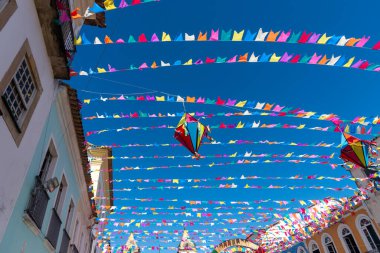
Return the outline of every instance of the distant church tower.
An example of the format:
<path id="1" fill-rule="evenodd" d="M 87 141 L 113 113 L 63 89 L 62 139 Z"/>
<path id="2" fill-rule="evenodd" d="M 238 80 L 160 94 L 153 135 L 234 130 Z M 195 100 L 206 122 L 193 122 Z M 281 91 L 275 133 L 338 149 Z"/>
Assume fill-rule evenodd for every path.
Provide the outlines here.
<path id="1" fill-rule="evenodd" d="M 131 233 L 126 244 L 122 246 L 122 251 L 119 253 L 141 253 L 141 250 L 137 244 L 137 242 L 135 241 L 133 233 Z"/>
<path id="2" fill-rule="evenodd" d="M 180 244 L 179 244 L 177 253 L 197 253 L 196 246 L 192 240 L 190 238 L 187 230 L 185 229 L 183 233 L 183 235 Z"/>

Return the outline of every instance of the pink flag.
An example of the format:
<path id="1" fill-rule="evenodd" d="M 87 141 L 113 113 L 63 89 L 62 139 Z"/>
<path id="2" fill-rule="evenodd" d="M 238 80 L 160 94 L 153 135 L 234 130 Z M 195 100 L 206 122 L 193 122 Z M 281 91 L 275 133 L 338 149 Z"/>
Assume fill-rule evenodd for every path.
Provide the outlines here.
<path id="1" fill-rule="evenodd" d="M 109 72 L 114 72 L 117 70 L 114 68 L 112 68 L 110 64 L 108 64 Z"/>
<path id="2" fill-rule="evenodd" d="M 139 70 L 140 70 L 144 69 L 149 68 L 147 64 L 145 63 L 144 63 L 140 65 Z"/>
<path id="3" fill-rule="evenodd" d="M 120 4 L 119 4 L 118 8 L 124 8 L 128 6 L 128 5 L 125 0 L 121 0 Z"/>
<path id="4" fill-rule="evenodd" d="M 317 63 L 320 59 L 322 56 L 323 55 L 319 55 L 319 57 L 315 52 L 309 62 L 309 64 L 317 64 Z"/>
<path id="5" fill-rule="evenodd" d="M 218 28 L 215 32 L 212 28 L 211 33 L 211 35 L 209 39 L 211 41 L 218 41 L 219 39 L 219 30 Z"/>
<path id="6" fill-rule="evenodd" d="M 291 59 L 293 55 L 289 55 L 287 54 L 289 53 L 285 52 L 279 61 L 280 62 L 287 62 Z"/>
<path id="7" fill-rule="evenodd" d="M 280 107 L 282 106 L 276 105 L 273 110 L 275 112 L 280 112 L 284 107 L 285 106 Z"/>
<path id="8" fill-rule="evenodd" d="M 125 43 L 125 41 L 124 40 L 120 38 L 121 39 L 116 40 L 116 43 L 121 44 Z"/>
<path id="9" fill-rule="evenodd" d="M 283 30 L 277 40 L 277 42 L 286 42 L 289 37 L 291 33 L 291 31 L 289 31 L 286 33 L 285 34 Z"/>
<path id="10" fill-rule="evenodd" d="M 228 106 L 234 106 L 236 102 L 236 100 L 234 100 L 228 99 L 227 103 L 225 104 Z"/>
<path id="11" fill-rule="evenodd" d="M 363 36 L 360 40 L 355 46 L 356 47 L 362 47 L 367 43 L 370 38 L 370 36 L 367 37 Z"/>
<path id="12" fill-rule="evenodd" d="M 154 33 L 151 38 L 151 42 L 159 42 L 159 39 L 157 35 L 155 34 L 157 33 Z"/>
<path id="13" fill-rule="evenodd" d="M 318 34 L 314 33 L 313 34 L 310 38 L 307 43 L 314 44 L 317 42 L 321 35 L 322 34 Z"/>
<path id="14" fill-rule="evenodd" d="M 205 101 L 205 99 L 201 97 L 200 96 L 197 100 L 197 103 L 204 103 Z"/>
<path id="15" fill-rule="evenodd" d="M 226 62 L 229 63 L 235 63 L 237 59 L 237 58 L 236 54 L 235 56 L 231 58 Z"/>

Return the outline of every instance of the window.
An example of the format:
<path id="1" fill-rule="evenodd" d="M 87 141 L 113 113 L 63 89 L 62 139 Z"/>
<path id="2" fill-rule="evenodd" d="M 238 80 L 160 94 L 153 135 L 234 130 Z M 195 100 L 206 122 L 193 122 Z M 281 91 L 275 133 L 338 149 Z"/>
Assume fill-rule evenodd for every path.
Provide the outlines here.
<path id="1" fill-rule="evenodd" d="M 53 173 L 54 162 L 55 163 L 57 155 L 53 142 L 51 141 L 49 146 L 47 150 L 43 161 L 41 167 L 39 174 L 36 177 L 36 182 L 32 190 L 31 197 L 28 204 L 26 211 L 30 218 L 32 219 L 39 229 L 41 229 L 42 225 L 45 215 L 48 203 L 50 198 L 45 188 L 47 186 L 45 185 L 47 178 L 48 180 Z"/>
<path id="2" fill-rule="evenodd" d="M 0 94 L 1 98 L 0 105 L 0 111 L 2 112 L 2 116 L 17 146 L 21 143 L 22 137 L 26 130 L 40 96 L 42 92 L 42 88 L 39 81 L 35 64 L 28 41 L 26 40 L 11 64 L 0 83 Z M 0 18 L 2 14 L 0 11 Z"/>
<path id="3" fill-rule="evenodd" d="M 66 231 L 70 231 L 72 221 L 74 212 L 74 206 L 75 208 L 73 201 L 71 200 L 67 215 L 65 227 Z"/>
<path id="4" fill-rule="evenodd" d="M 53 157 L 50 151 L 51 150 L 47 150 L 42 166 L 39 174 L 39 178 L 40 178 L 42 182 L 45 182 L 47 178 L 47 175 L 49 171 L 49 169 L 52 163 Z"/>
<path id="5" fill-rule="evenodd" d="M 306 253 L 305 249 L 301 246 L 300 245 L 297 249 L 297 253 Z"/>
<path id="6" fill-rule="evenodd" d="M 56 200 L 55 205 L 54 207 L 60 217 L 61 217 L 61 214 L 63 206 L 65 199 L 65 197 L 67 189 L 67 183 L 65 177 L 66 176 L 62 176 L 62 178 L 58 191 Z"/>
<path id="7" fill-rule="evenodd" d="M 362 218 L 360 221 L 360 227 L 362 231 L 370 245 L 372 250 L 375 250 L 380 249 L 380 240 L 372 224 L 369 219 L 365 218 Z"/>
<path id="8" fill-rule="evenodd" d="M 30 70 L 30 68 L 25 58 L 24 58 L 18 68 L 13 78 L 9 84 L 6 88 L 2 96 L 13 119 L 17 124 L 18 128 L 21 126 L 27 112 L 36 93 L 36 87 L 33 80 Z"/>
<path id="9" fill-rule="evenodd" d="M 57 153 L 53 141 L 51 141 L 47 150 L 41 167 L 40 172 L 38 176 L 42 183 L 44 183 L 52 176 L 53 172 L 53 168 L 54 168 L 57 157 Z M 62 179 L 63 182 L 64 178 L 64 176 Z"/>
<path id="10" fill-rule="evenodd" d="M 360 252 L 354 238 L 352 234 L 348 228 L 343 228 L 341 233 L 344 243 L 348 249 L 350 253 L 360 253 Z"/>
<path id="11" fill-rule="evenodd" d="M 311 243 L 310 252 L 313 253 L 320 253 L 320 251 L 317 244 L 314 242 Z"/>
<path id="12" fill-rule="evenodd" d="M 337 253 L 335 246 L 331 238 L 331 237 L 326 235 L 324 238 L 323 242 L 325 247 L 325 251 L 329 253 Z"/>
<path id="13" fill-rule="evenodd" d="M 0 0 L 0 31 L 1 31 L 3 27 L 4 27 L 8 20 L 10 18 L 17 8 L 16 0 Z"/>

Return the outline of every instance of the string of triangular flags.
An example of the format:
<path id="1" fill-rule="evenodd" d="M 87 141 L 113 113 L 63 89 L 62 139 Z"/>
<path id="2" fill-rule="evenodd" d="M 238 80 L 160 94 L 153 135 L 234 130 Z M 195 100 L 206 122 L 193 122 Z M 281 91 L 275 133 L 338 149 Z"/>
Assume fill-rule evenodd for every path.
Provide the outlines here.
<path id="1" fill-rule="evenodd" d="M 84 12 L 78 7 L 74 7 L 72 12 L 71 10 L 71 18 L 73 19 L 77 19 L 88 18 L 96 14 L 109 11 L 122 9 L 133 6 L 149 3 L 155 2 L 159 2 L 159 0 L 133 0 L 129 3 L 125 0 L 121 0 L 117 7 L 116 4 L 115 6 L 114 0 L 105 0 L 103 3 L 104 7 L 94 2 L 92 7 L 88 6 Z M 63 22 L 61 23 L 65 22 L 70 21 L 70 17 L 67 17 L 59 21 Z"/>
<path id="2" fill-rule="evenodd" d="M 194 60 L 191 58 L 185 61 L 179 60 L 174 61 L 174 63 L 170 63 L 160 60 L 158 65 L 155 60 L 151 63 L 144 62 L 136 66 L 132 64 L 130 67 L 118 68 L 112 67 L 109 63 L 107 69 L 101 66 L 96 66 L 96 72 L 91 68 L 87 71 L 70 69 L 70 77 L 79 76 L 95 75 L 140 70 L 156 70 L 162 68 L 185 66 L 196 66 L 216 64 L 222 64 L 265 63 L 302 64 L 335 67 L 352 69 L 356 69 L 374 72 L 380 72 L 380 64 L 376 63 L 372 63 L 366 60 L 361 59 L 357 60 L 355 56 L 353 57 L 347 58 L 341 55 L 336 56 L 332 55 L 329 56 L 315 53 L 311 55 L 291 54 L 287 52 L 282 54 L 270 53 L 269 54 L 265 53 L 256 56 L 254 52 L 250 54 L 248 52 L 241 55 L 235 55 L 231 57 L 205 57 Z"/>
<path id="3" fill-rule="evenodd" d="M 121 94 L 118 96 L 109 97 L 87 98 L 82 100 L 84 105 L 89 105 L 94 102 L 130 101 L 151 102 L 187 103 L 192 104 L 201 104 L 222 106 L 231 107 L 242 110 L 246 109 L 246 111 L 242 111 L 240 115 L 254 115 L 250 110 L 255 110 L 260 111 L 260 116 L 287 117 L 292 117 L 308 119 L 313 119 L 325 121 L 331 121 L 337 124 L 344 123 L 365 125 L 363 126 L 380 124 L 380 118 L 377 116 L 372 117 L 360 116 L 355 117 L 353 120 L 340 119 L 337 115 L 332 113 L 326 114 L 317 114 L 316 112 L 308 111 L 298 108 L 288 107 L 273 103 L 245 100 L 229 99 L 223 99 L 219 97 L 215 99 L 211 98 L 197 97 L 186 96 L 186 97 L 168 95 L 160 96 L 149 95 L 135 96 L 125 96 Z M 130 118 L 147 117 L 143 114 L 136 112 L 129 116 Z M 352 126 L 340 126 L 341 131 L 346 131 Z M 123 117 L 129 118 L 124 113 Z M 182 111 L 181 116 L 182 118 L 183 113 Z M 205 116 L 197 115 L 203 117 Z M 339 131 L 339 126 L 337 130 Z"/>
<path id="4" fill-rule="evenodd" d="M 272 123 L 270 124 L 261 123 L 261 121 L 245 122 L 240 121 L 237 123 L 231 123 L 227 124 L 223 123 L 223 122 L 217 125 L 213 125 L 207 126 L 211 129 L 273 129 L 277 128 L 286 129 L 305 130 L 309 130 L 327 132 L 340 132 L 341 130 L 336 126 L 331 126 L 323 127 L 319 126 L 311 127 L 306 127 L 306 124 L 293 125 L 293 124 Z M 117 132 L 117 133 L 126 131 L 143 130 L 143 131 L 159 129 L 175 129 L 178 127 L 175 125 L 171 125 L 163 124 L 165 125 L 149 126 L 132 126 L 115 128 L 111 128 L 89 131 L 86 132 L 86 136 L 90 136 L 96 134 L 103 134 L 109 132 Z M 347 124 L 347 130 L 344 132 L 353 133 L 359 133 L 363 135 L 370 135 L 374 137 L 376 135 L 371 135 L 372 129 L 371 127 L 368 132 L 364 126 L 351 127 Z"/>
<path id="5" fill-rule="evenodd" d="M 201 158 L 231 158 L 236 157 L 240 158 L 245 157 L 245 158 L 249 157 L 254 158 L 297 158 L 314 159 L 318 158 L 322 159 L 326 159 L 326 160 L 334 158 L 335 152 L 328 155 L 312 154 L 294 154 L 294 152 L 284 153 L 286 154 L 280 154 L 264 153 L 256 154 L 251 151 L 247 151 L 244 153 L 240 153 L 236 152 L 231 154 L 219 154 L 201 155 L 200 159 Z M 103 156 L 95 156 L 90 154 L 89 157 L 90 161 L 92 159 L 112 160 L 116 159 L 129 160 L 152 159 L 169 159 L 184 158 L 188 158 L 195 159 L 192 155 L 158 155 L 146 156 L 142 155 L 136 156 L 109 156 L 111 157 Z"/>
<path id="6" fill-rule="evenodd" d="M 178 169 L 201 168 L 206 166 L 211 168 L 212 167 L 236 166 L 259 164 L 287 163 L 298 164 L 329 165 L 333 170 L 341 164 L 331 163 L 329 161 L 323 160 L 319 161 L 319 160 L 306 161 L 308 160 L 281 160 L 277 159 L 273 160 L 269 159 L 263 160 L 256 160 L 240 159 L 240 160 L 229 162 L 210 162 L 207 164 L 180 164 L 172 165 L 150 166 L 146 167 L 134 166 L 127 166 L 119 168 L 107 169 L 91 169 L 88 171 L 89 173 L 94 172 L 100 172 L 98 171 L 109 172 L 113 171 L 116 172 L 136 170 L 147 170 L 166 169 L 170 169 L 174 168 Z"/>
<path id="7" fill-rule="evenodd" d="M 190 33 L 180 33 L 175 36 L 165 32 L 159 33 L 153 33 L 150 37 L 143 33 L 137 36 L 130 35 L 123 38 L 118 38 L 113 40 L 110 36 L 106 35 L 102 41 L 99 37 L 95 37 L 92 43 L 83 32 L 76 40 L 76 45 L 96 45 L 109 44 L 142 43 L 176 42 L 259 42 L 271 42 L 295 44 L 306 44 L 329 45 L 345 47 L 370 49 L 375 50 L 380 50 L 380 41 L 369 47 L 364 46 L 370 41 L 370 36 L 364 36 L 360 38 L 351 37 L 343 35 L 330 35 L 312 32 L 300 32 L 284 31 L 282 30 L 275 32 L 271 29 L 269 32 L 265 32 L 261 27 L 256 31 L 252 32 L 248 29 L 243 29 L 240 31 L 229 29 L 230 30 L 217 29 L 204 32 L 200 31 L 197 35 Z"/>

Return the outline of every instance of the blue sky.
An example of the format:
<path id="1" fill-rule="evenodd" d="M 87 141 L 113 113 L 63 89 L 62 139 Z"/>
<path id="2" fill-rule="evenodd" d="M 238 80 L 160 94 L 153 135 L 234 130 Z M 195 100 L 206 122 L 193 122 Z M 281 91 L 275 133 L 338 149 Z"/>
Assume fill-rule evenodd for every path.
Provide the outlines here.
<path id="1" fill-rule="evenodd" d="M 322 113 L 335 113 L 348 120 L 360 115 L 373 116 L 379 113 L 375 94 L 379 93 L 380 73 L 359 70 L 306 65 L 257 63 L 259 64 L 220 64 L 113 73 L 100 75 L 104 80 L 82 76 L 72 78 L 70 84 L 78 90 L 81 98 L 96 98 L 105 93 L 127 94 L 147 91 L 129 86 L 130 84 L 178 95 L 187 96 L 218 97 L 274 103 Z M 359 37 L 371 35 L 369 46 L 380 40 L 377 24 L 377 12 L 379 3 L 369 3 L 333 1 L 320 1 L 313 3 L 302 1 L 250 1 L 199 0 L 189 1 L 162 0 L 157 3 L 146 4 L 106 13 L 107 29 L 102 29 L 84 26 L 82 31 L 92 41 L 96 35 L 102 40 L 106 34 L 113 39 L 144 33 L 149 37 L 154 33 L 166 32 L 174 35 L 187 32 L 196 34 L 214 29 L 234 30 L 251 29 L 304 31 Z M 209 57 L 241 55 L 247 52 L 267 53 L 326 54 L 345 55 L 380 63 L 380 53 L 372 50 L 324 45 L 241 42 L 181 42 L 177 43 L 160 43 L 87 46 L 79 46 L 72 67 L 77 70 L 95 69 L 109 64 L 117 68 L 124 68 L 134 64 L 163 60 L 168 62 Z M 115 184 L 115 188 L 134 188 L 132 192 L 117 192 L 114 196 L 128 198 L 179 198 L 177 203 L 160 202 L 114 201 L 117 206 L 167 207 L 171 205 L 176 207 L 189 206 L 183 200 L 206 200 L 249 201 L 269 198 L 274 200 L 307 199 L 319 199 L 329 196 L 349 196 L 352 191 L 336 192 L 317 190 L 273 190 L 241 189 L 246 183 L 260 185 L 323 185 L 327 187 L 341 187 L 354 184 L 349 181 L 250 180 L 234 182 L 241 187 L 237 189 L 226 189 L 154 190 L 140 191 L 133 187 L 172 185 L 153 183 L 148 184 L 124 183 Z M 219 176 L 236 176 L 247 175 L 288 177 L 298 174 L 305 176 L 309 175 L 338 176 L 348 174 L 341 168 L 333 169 L 325 165 L 301 164 L 259 164 L 239 166 L 213 167 L 206 166 L 211 162 L 230 162 L 238 160 L 233 158 L 196 160 L 185 158 L 173 159 L 114 160 L 114 169 L 126 166 L 138 166 L 142 167 L 185 164 L 202 164 L 200 168 L 180 168 L 115 172 L 114 178 L 124 180 L 138 178 L 211 178 Z M 323 141 L 339 144 L 341 134 L 304 130 L 282 129 L 214 129 L 211 134 L 217 141 L 226 142 L 231 139 L 293 141 L 308 143 Z M 251 152 L 281 154 L 292 152 L 299 154 L 339 154 L 339 149 L 329 148 L 295 147 L 275 145 L 203 145 L 199 153 L 207 155 Z M 81 114 L 85 117 L 100 113 L 126 113 L 140 111 L 152 113 L 183 112 L 182 105 L 178 103 L 156 103 L 120 101 L 84 105 Z M 88 141 L 98 145 L 141 143 L 175 143 L 172 129 L 154 129 L 154 130 L 111 133 L 89 136 Z M 175 125 L 180 118 L 169 118 L 157 119 L 148 118 L 144 119 L 130 119 L 84 120 L 84 129 L 88 131 L 125 126 L 155 126 L 165 124 Z M 253 116 L 249 117 L 219 117 L 201 120 L 205 124 L 236 123 L 241 120 L 250 122 L 299 124 L 304 123 L 308 126 L 329 126 L 333 123 L 311 120 Z M 113 150 L 114 156 L 153 155 L 188 155 L 188 151 L 182 147 L 160 147 L 140 148 L 118 148 Z M 218 229 L 242 227 L 253 229 L 268 223 L 255 223 L 207 226 L 194 225 L 187 228 L 191 231 L 205 229 L 217 232 L 214 238 L 199 234 L 207 243 L 197 242 L 197 245 L 211 245 L 236 235 L 218 235 Z M 181 235 L 163 235 L 159 242 L 151 237 L 145 239 L 138 233 L 134 235 L 140 246 L 177 246 Z M 134 216 L 128 210 L 122 215 L 111 215 L 115 219 L 177 219 L 190 219 L 183 216 L 166 216 L 158 215 Z M 206 105 L 188 104 L 187 111 L 202 111 L 207 113 L 237 112 L 229 108 Z M 180 225 L 138 228 L 132 225 L 128 231 L 135 230 L 182 230 Z M 126 242 L 129 233 L 113 234 L 112 245 L 117 246 Z M 226 182 L 210 181 L 205 185 L 218 185 Z M 280 207 L 276 204 L 263 203 L 264 207 Z M 226 212 L 230 210 L 209 210 L 208 212 Z M 110 224 L 109 230 L 119 229 Z M 288 206 L 299 207 L 299 202 Z M 201 205 L 210 208 L 216 207 L 211 205 Z M 235 215 L 239 219 L 247 216 Z M 257 218 L 256 210 L 251 213 Z M 189 186 L 195 183 L 182 183 Z M 339 163 L 339 158 L 332 161 Z M 193 212 L 193 219 L 198 219 Z M 99 93 L 89 93 L 83 90 Z"/>

